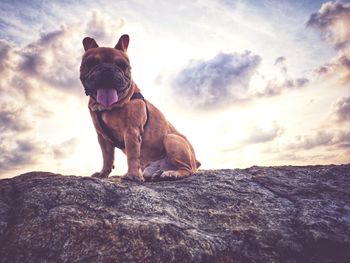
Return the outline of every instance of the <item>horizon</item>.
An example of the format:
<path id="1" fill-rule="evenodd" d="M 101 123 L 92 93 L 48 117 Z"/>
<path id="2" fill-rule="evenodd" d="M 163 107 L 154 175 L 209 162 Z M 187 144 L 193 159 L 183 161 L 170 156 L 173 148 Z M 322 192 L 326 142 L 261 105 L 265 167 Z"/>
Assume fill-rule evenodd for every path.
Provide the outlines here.
<path id="1" fill-rule="evenodd" d="M 36 170 L 65 174 L 88 176 L 101 169 L 102 158 L 96 135 L 87 106 L 88 100 L 79 79 L 80 60 L 84 52 L 81 40 L 87 36 L 94 38 L 100 46 L 114 47 L 122 33 L 131 36 L 128 52 L 131 62 L 133 79 L 146 99 L 160 109 L 171 123 L 190 140 L 202 165 L 199 169 L 228 169 L 264 166 L 347 164 L 350 160 L 350 26 L 350 1 L 281 1 L 274 0 L 250 1 L 209 0 L 191 3 L 183 1 L 167 2 L 153 0 L 147 3 L 140 1 L 81 1 L 77 4 L 72 1 L 10 1 L 4 0 L 0 8 L 0 179 Z M 126 157 L 116 148 L 115 168 L 110 175 L 121 175 L 126 172 Z"/>

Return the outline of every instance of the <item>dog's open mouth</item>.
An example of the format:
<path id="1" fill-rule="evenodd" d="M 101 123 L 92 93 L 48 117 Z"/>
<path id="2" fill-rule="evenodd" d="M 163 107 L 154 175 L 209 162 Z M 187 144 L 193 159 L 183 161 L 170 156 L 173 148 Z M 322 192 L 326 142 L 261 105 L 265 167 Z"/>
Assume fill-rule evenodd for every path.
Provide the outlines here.
<path id="1" fill-rule="evenodd" d="M 118 102 L 118 93 L 116 89 L 110 88 L 101 88 L 97 89 L 96 101 L 104 106 L 110 106 L 115 103 Z"/>

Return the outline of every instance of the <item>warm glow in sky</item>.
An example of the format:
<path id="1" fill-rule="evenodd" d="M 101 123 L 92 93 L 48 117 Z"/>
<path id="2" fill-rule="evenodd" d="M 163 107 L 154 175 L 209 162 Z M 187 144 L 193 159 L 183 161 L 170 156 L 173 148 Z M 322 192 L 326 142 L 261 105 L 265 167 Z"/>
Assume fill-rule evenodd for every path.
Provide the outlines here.
<path id="1" fill-rule="evenodd" d="M 126 33 L 130 35 L 129 54 L 133 70 L 133 78 L 145 97 L 160 109 L 176 128 L 191 140 L 204 169 L 248 167 L 254 165 L 293 165 L 350 163 L 350 2 L 307 0 L 296 1 L 260 0 L 148 1 L 83 1 L 12 1 L 2 0 L 0 9 L 0 178 L 9 177 L 28 171 L 38 170 L 86 176 L 100 170 L 102 163 L 101 153 L 87 107 L 87 99 L 79 79 L 80 59 L 83 53 L 81 41 L 85 36 L 93 37 L 102 46 L 114 46 L 120 35 Z M 116 149 L 116 168 L 111 174 L 122 174 L 126 172 L 126 158 Z"/>

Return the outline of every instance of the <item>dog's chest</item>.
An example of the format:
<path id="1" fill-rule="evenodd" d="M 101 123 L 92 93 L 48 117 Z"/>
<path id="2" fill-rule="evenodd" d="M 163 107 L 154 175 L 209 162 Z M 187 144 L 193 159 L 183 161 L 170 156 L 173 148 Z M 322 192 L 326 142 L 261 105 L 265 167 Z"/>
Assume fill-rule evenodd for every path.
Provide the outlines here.
<path id="1" fill-rule="evenodd" d="M 125 115 L 123 111 L 123 109 L 112 109 L 114 110 L 110 111 L 95 113 L 94 116 L 93 120 L 96 130 L 106 138 L 110 139 L 111 135 L 118 140 L 118 141 L 123 142 L 123 136 L 125 128 L 126 121 L 124 117 Z"/>

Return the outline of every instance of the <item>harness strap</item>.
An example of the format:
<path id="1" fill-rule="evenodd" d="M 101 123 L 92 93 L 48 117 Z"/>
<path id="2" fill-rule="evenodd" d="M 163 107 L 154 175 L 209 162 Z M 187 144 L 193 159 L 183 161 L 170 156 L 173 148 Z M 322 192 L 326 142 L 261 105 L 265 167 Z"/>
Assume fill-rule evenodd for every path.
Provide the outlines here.
<path id="1" fill-rule="evenodd" d="M 105 134 L 113 143 L 115 147 L 121 149 L 125 149 L 125 143 L 120 141 L 114 137 L 111 131 L 105 123 L 102 118 L 102 115 L 103 111 L 97 111 L 96 114 L 99 125 Z M 149 117 L 149 112 L 148 108 L 147 103 L 143 96 L 140 92 L 135 92 L 130 99 L 131 100 L 137 99 L 141 99 L 145 102 L 146 110 L 146 121 L 144 125 L 144 130 L 148 123 Z"/>

